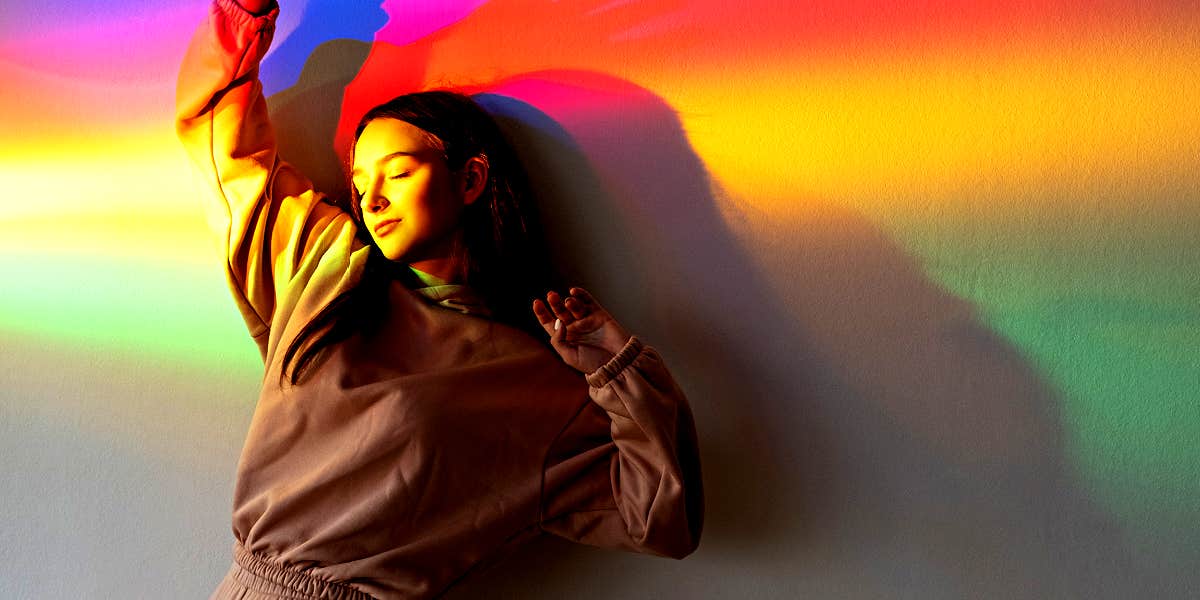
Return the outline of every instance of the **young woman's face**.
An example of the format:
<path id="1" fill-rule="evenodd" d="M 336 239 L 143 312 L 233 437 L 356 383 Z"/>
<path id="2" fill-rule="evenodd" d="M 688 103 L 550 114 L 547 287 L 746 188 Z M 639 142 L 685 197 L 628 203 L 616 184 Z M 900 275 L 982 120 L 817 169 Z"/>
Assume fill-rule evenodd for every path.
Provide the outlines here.
<path id="1" fill-rule="evenodd" d="M 372 121 L 366 126 L 355 145 L 352 184 L 360 197 L 363 219 L 377 245 L 389 259 L 407 263 L 450 256 L 457 236 L 461 235 L 460 218 L 465 206 L 464 196 L 440 152 L 429 144 L 426 133 L 418 127 L 397 119 L 381 118 Z"/>

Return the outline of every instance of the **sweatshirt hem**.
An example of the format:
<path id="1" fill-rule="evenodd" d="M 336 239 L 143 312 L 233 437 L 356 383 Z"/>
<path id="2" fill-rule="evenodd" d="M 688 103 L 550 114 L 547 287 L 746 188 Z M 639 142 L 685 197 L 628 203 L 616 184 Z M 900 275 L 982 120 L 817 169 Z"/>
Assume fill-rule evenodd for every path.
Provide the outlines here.
<path id="1" fill-rule="evenodd" d="M 332 600 L 375 600 L 373 596 L 342 583 L 326 580 L 315 575 L 278 562 L 266 555 L 251 551 L 242 545 L 240 541 L 234 541 L 234 562 L 243 570 L 236 574 L 231 573 L 239 583 L 251 590 L 266 593 L 281 594 L 286 598 Z"/>

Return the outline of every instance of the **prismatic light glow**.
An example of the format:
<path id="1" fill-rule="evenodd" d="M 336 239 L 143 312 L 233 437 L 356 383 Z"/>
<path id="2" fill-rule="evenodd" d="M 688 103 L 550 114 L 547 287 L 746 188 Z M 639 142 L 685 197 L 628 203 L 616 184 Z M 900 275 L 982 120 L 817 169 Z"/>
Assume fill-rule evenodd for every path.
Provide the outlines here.
<path id="1" fill-rule="evenodd" d="M 1077 468 L 1094 484 L 1097 499 L 1131 523 L 1159 518 L 1161 527 L 1194 522 L 1200 479 L 1179 464 L 1200 464 L 1200 357 L 1198 168 L 1200 164 L 1200 10 L 1176 2 L 923 2 L 916 6 L 864 0 L 845 2 L 533 2 L 431 2 L 414 11 L 401 2 L 347 3 L 344 29 L 321 35 L 317 2 L 288 2 L 263 74 L 271 94 L 295 85 L 305 61 L 323 41 L 342 38 L 370 47 L 343 100 L 335 144 L 344 154 L 350 127 L 367 107 L 404 91 L 446 85 L 513 95 L 562 123 L 589 122 L 584 113 L 622 114 L 621 98 L 654 97 L 670 108 L 724 203 L 787 223 L 836 207 L 860 215 L 913 255 L 937 284 L 977 306 L 987 323 L 1033 361 L 1063 396 L 1062 411 Z M 0 272 L 7 284 L 0 301 L 0 335 L 19 335 L 68 348 L 101 348 L 136 356 L 148 353 L 202 369 L 234 360 L 253 373 L 256 359 L 227 294 L 202 211 L 203 185 L 193 174 L 171 131 L 175 67 L 208 2 L 193 0 L 138 10 L 123 2 L 76 2 L 60 13 L 19 1 L 1 15 L 0 186 L 5 192 L 0 227 Z M 783 285 L 790 272 L 765 266 L 767 278 Z M 748 252 L 767 253 L 750 238 Z"/>

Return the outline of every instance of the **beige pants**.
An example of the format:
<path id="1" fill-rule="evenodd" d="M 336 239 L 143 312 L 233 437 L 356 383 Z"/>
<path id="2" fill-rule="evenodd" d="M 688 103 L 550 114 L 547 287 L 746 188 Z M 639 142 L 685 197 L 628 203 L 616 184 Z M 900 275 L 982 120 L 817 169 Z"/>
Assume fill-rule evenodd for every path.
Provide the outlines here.
<path id="1" fill-rule="evenodd" d="M 372 600 L 372 596 L 341 583 L 327 581 L 305 572 L 274 562 L 266 557 L 249 551 L 235 540 L 234 547 L 234 561 L 228 573 L 208 600 L 272 600 L 283 599 L 306 600 Z"/>

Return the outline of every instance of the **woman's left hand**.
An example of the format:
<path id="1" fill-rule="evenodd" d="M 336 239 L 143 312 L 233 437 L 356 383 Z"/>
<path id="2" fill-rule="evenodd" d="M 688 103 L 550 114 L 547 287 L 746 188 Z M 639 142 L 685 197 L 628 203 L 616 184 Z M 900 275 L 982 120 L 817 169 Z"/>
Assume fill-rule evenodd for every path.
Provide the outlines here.
<path id="1" fill-rule="evenodd" d="M 550 338 L 551 344 L 568 365 L 586 374 L 590 374 L 605 364 L 622 349 L 631 336 L 585 289 L 573 286 L 565 299 L 554 291 L 548 293 L 545 300 L 534 300 L 533 311 Z"/>

